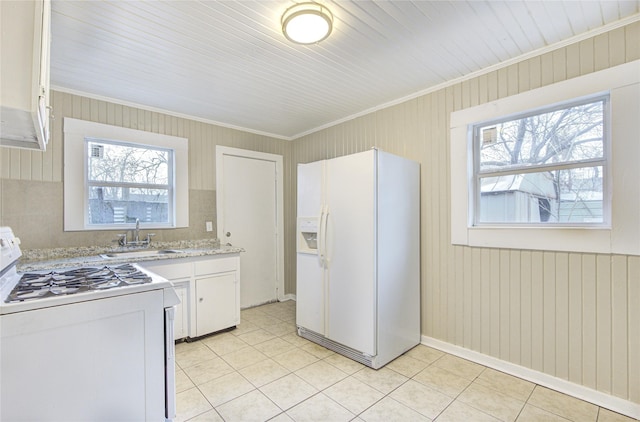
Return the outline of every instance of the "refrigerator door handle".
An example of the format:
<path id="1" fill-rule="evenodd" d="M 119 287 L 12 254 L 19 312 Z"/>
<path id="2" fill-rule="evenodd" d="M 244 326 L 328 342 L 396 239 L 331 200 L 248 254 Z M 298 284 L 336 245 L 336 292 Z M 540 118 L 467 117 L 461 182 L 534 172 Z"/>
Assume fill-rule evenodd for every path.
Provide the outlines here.
<path id="1" fill-rule="evenodd" d="M 324 263 L 323 246 L 324 243 L 323 234 L 324 206 L 322 206 L 320 212 L 319 222 L 318 235 L 318 243 L 317 252 L 319 264 L 322 267 L 324 267 Z"/>
<path id="2" fill-rule="evenodd" d="M 322 248 L 323 248 L 322 254 L 323 256 L 324 267 L 327 268 L 329 267 L 329 261 L 327 241 L 327 228 L 329 220 L 329 210 L 326 206 L 323 215 L 324 221 L 321 225 Z"/>

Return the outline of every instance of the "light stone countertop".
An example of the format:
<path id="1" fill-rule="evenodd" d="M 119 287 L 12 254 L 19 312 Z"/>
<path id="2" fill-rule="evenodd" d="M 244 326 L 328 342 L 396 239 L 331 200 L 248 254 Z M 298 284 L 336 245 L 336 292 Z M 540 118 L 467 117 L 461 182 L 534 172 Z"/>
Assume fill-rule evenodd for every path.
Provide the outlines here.
<path id="1" fill-rule="evenodd" d="M 38 271 L 63 268 L 87 266 L 94 266 L 117 265 L 125 263 L 134 263 L 146 261 L 164 260 L 241 253 L 244 249 L 228 245 L 221 245 L 217 239 L 206 239 L 204 240 L 168 242 L 152 242 L 149 248 L 133 247 L 78 247 L 25 250 L 17 265 L 18 272 Z M 147 250 L 173 250 L 179 252 L 139 257 L 104 258 L 99 255 L 123 252 L 142 251 Z"/>

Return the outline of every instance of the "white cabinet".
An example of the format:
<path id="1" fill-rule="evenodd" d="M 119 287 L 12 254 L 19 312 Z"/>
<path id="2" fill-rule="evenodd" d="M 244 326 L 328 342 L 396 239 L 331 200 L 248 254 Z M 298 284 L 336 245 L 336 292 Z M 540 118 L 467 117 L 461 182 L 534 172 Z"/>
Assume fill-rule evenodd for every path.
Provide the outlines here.
<path id="1" fill-rule="evenodd" d="M 0 49 L 2 56 L 0 63 L 0 112 L 2 116 L 0 146 L 7 146 L 38 149 L 45 150 L 49 137 L 49 112 L 50 30 L 51 9 L 50 0 L 4 1 L 0 2 L 0 14 L 2 33 Z"/>
<path id="2" fill-rule="evenodd" d="M 240 323 L 240 299 L 239 266 L 239 257 L 235 258 L 201 260 L 194 262 L 195 290 L 195 308 L 196 312 L 195 333 L 196 337 L 235 326 Z"/>
<path id="3" fill-rule="evenodd" d="M 177 306 L 174 324 L 174 332 L 176 340 L 187 337 L 194 338 L 236 326 L 240 323 L 240 270 L 239 253 L 211 256 L 141 262 L 139 265 L 171 281 L 177 293 L 181 300 L 181 304 Z"/>
<path id="4" fill-rule="evenodd" d="M 225 329 L 239 324 L 239 312 L 237 288 L 238 285 L 235 273 L 225 273 L 196 279 L 196 336 L 200 336 Z"/>

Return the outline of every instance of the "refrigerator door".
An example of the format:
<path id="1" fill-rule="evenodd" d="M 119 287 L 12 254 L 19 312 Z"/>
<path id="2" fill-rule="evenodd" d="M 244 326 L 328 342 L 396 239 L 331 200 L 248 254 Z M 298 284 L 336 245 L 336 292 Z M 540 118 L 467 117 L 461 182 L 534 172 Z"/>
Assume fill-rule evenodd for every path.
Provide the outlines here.
<path id="1" fill-rule="evenodd" d="M 378 299 L 377 314 L 378 352 L 376 357 L 379 363 L 388 362 L 414 346 L 420 342 L 420 169 L 418 163 L 401 157 L 379 151 L 377 158 L 377 257 L 377 293 Z"/>
<path id="2" fill-rule="evenodd" d="M 297 252 L 297 258 L 296 321 L 297 325 L 323 335 L 325 334 L 325 311 L 324 274 L 319 255 L 321 251 L 320 239 L 319 238 L 315 255 L 307 252 Z M 323 186 L 322 186 L 324 162 L 320 161 L 307 164 L 298 164 L 297 197 L 297 214 L 299 218 L 318 221 L 318 227 L 321 219 L 321 210 L 323 203 Z M 298 242 L 304 241 L 303 236 L 298 232 Z M 298 245 L 298 251 L 304 250 L 304 245 Z"/>
<path id="3" fill-rule="evenodd" d="M 376 150 L 327 160 L 326 184 L 326 236 L 324 240 L 328 277 L 327 288 L 328 302 L 326 335 L 329 339 L 372 356 L 376 354 L 376 227 L 376 184 L 375 180 Z"/>

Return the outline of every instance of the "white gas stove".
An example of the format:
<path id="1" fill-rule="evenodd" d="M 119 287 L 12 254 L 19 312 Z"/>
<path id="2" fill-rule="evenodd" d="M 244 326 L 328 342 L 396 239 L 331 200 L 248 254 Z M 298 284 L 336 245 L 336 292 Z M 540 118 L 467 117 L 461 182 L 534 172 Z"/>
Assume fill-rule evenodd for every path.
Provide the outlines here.
<path id="1" fill-rule="evenodd" d="M 20 241 L 9 227 L 0 227 L 0 314 L 5 314 L 49 307 L 158 289 L 172 287 L 168 281 L 134 264 L 110 265 L 37 271 L 22 273 L 16 272 L 16 265 L 21 256 Z"/>
<path id="2" fill-rule="evenodd" d="M 75 420 L 107 421 L 120 420 L 172 420 L 175 416 L 175 375 L 173 321 L 174 306 L 180 302 L 170 282 L 134 264 L 129 264 L 36 271 L 22 274 L 15 269 L 21 255 L 20 242 L 9 227 L 0 227 L 0 374 L 0 420 L 37 420 L 42 421 Z M 23 365 L 24 359 L 28 359 L 34 365 Z"/>

